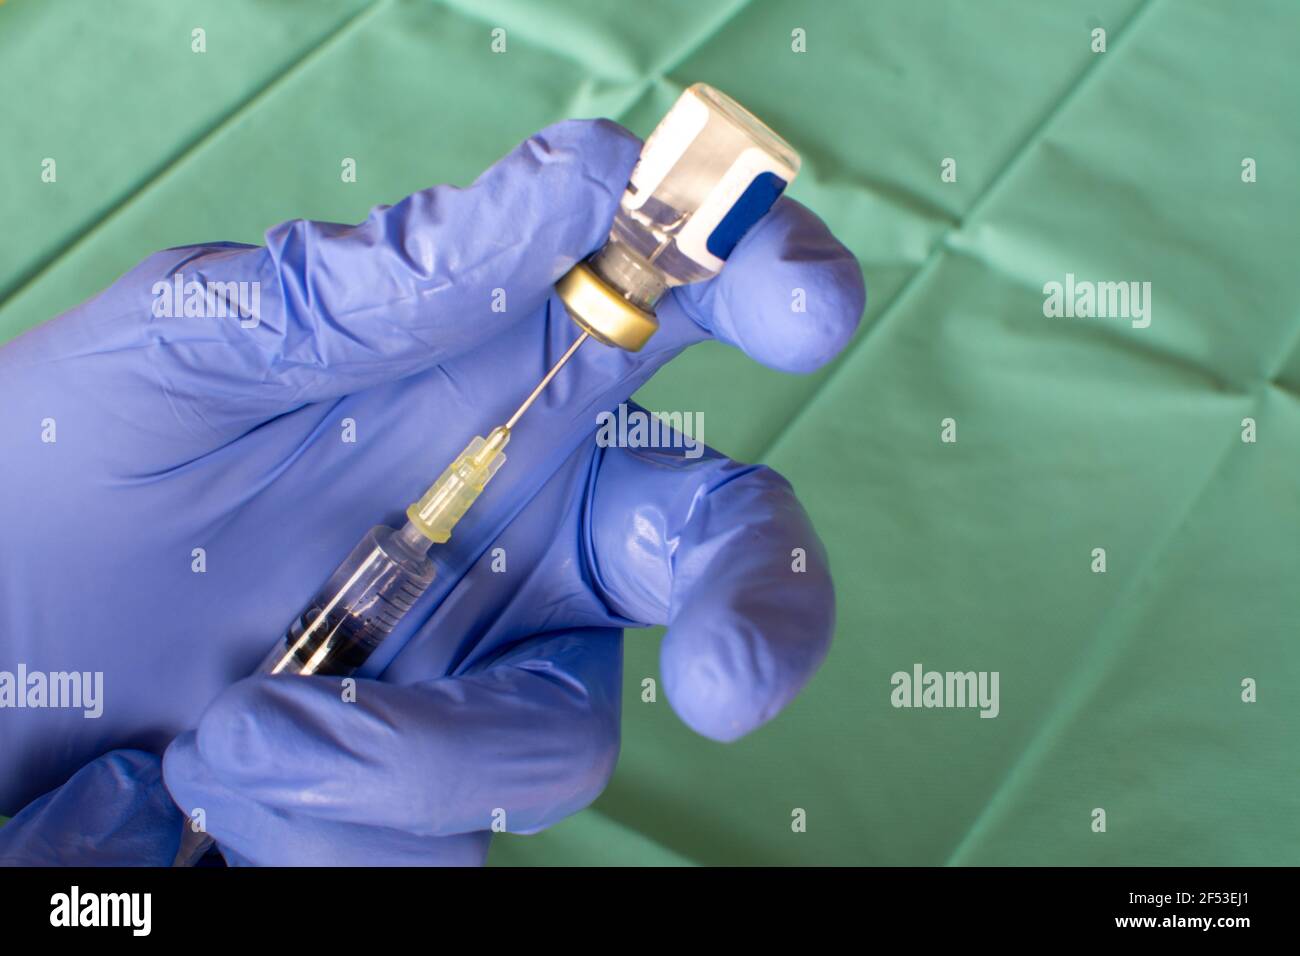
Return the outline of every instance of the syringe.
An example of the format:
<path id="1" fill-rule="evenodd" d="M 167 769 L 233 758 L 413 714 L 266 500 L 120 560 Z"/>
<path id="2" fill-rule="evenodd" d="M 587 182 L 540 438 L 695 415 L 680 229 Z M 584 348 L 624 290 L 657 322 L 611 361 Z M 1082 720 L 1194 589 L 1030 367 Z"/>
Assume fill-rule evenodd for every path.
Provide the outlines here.
<path id="1" fill-rule="evenodd" d="M 448 542 L 453 529 L 505 461 L 504 450 L 514 426 L 589 335 L 583 331 L 504 424 L 490 431 L 486 438 L 476 436 L 422 496 L 407 508 L 407 522 L 398 530 L 383 524 L 371 529 L 332 575 L 254 673 L 336 676 L 355 674 L 435 580 L 435 564 L 426 556 L 430 545 Z M 173 866 L 193 866 L 214 846 L 212 839 L 191 823 L 186 826 Z"/>

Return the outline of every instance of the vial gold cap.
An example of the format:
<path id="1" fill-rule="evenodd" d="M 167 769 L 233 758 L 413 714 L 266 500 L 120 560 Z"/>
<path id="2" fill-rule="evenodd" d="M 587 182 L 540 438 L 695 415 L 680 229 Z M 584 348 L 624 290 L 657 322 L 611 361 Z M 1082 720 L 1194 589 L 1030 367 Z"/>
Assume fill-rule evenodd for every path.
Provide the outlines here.
<path id="1" fill-rule="evenodd" d="M 555 288 L 574 322 L 581 328 L 603 343 L 634 352 L 639 351 L 659 327 L 655 314 L 639 308 L 620 296 L 616 290 L 597 276 L 591 268 L 584 263 L 578 263 L 556 283 Z"/>

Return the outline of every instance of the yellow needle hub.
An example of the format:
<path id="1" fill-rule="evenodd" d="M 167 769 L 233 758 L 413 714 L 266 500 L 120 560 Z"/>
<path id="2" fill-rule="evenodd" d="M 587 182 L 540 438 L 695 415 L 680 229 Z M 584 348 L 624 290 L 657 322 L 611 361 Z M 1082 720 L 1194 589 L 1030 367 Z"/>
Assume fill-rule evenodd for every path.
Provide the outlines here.
<path id="1" fill-rule="evenodd" d="M 406 513 L 409 520 L 433 543 L 445 543 L 450 537 L 452 529 L 482 492 L 488 482 L 505 461 L 504 447 L 509 442 L 510 432 L 504 425 L 496 428 L 485 438 L 476 436 L 419 500 L 409 506 Z"/>

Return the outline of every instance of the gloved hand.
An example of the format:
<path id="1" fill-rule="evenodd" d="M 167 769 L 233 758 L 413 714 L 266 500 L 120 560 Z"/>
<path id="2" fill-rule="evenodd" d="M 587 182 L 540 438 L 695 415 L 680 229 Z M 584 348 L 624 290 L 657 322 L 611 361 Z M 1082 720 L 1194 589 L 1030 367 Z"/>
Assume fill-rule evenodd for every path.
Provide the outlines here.
<path id="1" fill-rule="evenodd" d="M 834 607 L 825 554 L 788 484 L 770 470 L 674 449 L 597 448 L 596 413 L 616 407 L 684 347 L 714 336 L 781 370 L 808 372 L 830 359 L 850 337 L 865 303 L 859 266 L 812 213 L 786 198 L 741 242 L 718 279 L 673 291 L 658 307 L 662 330 L 636 355 L 589 342 L 514 430 L 507 463 L 435 558 L 439 576 L 399 630 L 363 668 L 354 703 L 342 700 L 339 678 L 245 678 L 370 525 L 393 523 L 471 437 L 502 421 L 577 334 L 551 286 L 571 265 L 601 245 L 641 144 L 614 123 L 568 121 L 532 136 L 467 189 L 429 188 L 352 226 L 293 221 L 269 230 L 265 248 L 219 243 L 156 253 L 98 297 L 0 348 L 0 444 L 7 452 L 0 488 L 0 670 L 103 672 L 103 716 L 87 720 L 80 709 L 1 709 L 0 812 L 18 809 L 110 751 L 108 772 L 82 774 L 0 830 L 0 861 L 44 844 L 60 862 L 165 862 L 176 846 L 175 817 L 152 811 L 160 830 L 120 850 L 79 837 L 92 806 L 130 816 L 159 801 L 131 790 L 157 788 L 155 755 L 165 750 L 165 784 L 183 809 L 203 808 L 207 827 L 232 863 L 481 863 L 492 826 L 534 832 L 587 805 L 605 785 L 618 755 L 622 628 L 663 624 L 662 685 L 677 714 L 704 736 L 731 741 L 767 721 L 795 695 L 827 653 Z M 190 280 L 259 283 L 258 321 L 155 315 L 155 284 Z M 807 573 L 792 573 L 791 549 L 806 549 Z M 792 288 L 806 290 L 807 313 L 790 311 Z"/>

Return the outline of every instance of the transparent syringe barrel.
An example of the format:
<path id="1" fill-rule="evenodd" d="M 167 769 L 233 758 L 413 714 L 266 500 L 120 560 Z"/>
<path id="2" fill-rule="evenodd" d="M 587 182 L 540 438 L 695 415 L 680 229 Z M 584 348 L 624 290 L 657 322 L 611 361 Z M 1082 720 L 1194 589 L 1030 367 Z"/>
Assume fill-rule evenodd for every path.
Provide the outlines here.
<path id="1" fill-rule="evenodd" d="M 798 172 L 801 159 L 792 147 L 737 102 L 707 84 L 697 83 L 685 90 L 646 141 L 622 199 L 607 244 L 588 262 L 594 272 L 633 304 L 649 312 L 667 287 L 700 281 L 717 274 L 743 234 L 763 216 Z"/>
<path id="2" fill-rule="evenodd" d="M 383 525 L 372 528 L 331 576 L 266 657 L 256 673 L 337 676 L 352 675 L 392 631 L 434 580 L 436 569 L 425 553 L 431 541 L 409 522 L 399 530 Z M 173 866 L 195 866 L 213 845 L 211 837 L 186 824 Z"/>
<path id="3" fill-rule="evenodd" d="M 389 634 L 432 583 L 435 573 L 433 564 L 424 553 L 430 541 L 408 524 L 400 531 L 383 525 L 372 528 L 339 567 L 335 570 L 305 610 L 296 619 L 259 668 L 259 673 L 344 676 L 354 673 Z"/>

